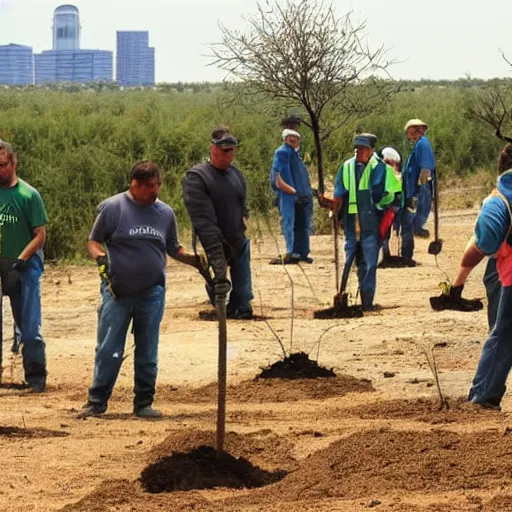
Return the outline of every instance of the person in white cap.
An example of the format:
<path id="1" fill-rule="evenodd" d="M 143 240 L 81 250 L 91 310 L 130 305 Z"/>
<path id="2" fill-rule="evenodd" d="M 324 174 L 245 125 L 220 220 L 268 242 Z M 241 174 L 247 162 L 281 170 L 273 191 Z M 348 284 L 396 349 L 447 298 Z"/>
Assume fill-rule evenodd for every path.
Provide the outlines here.
<path id="1" fill-rule="evenodd" d="M 313 210 L 312 193 L 308 169 L 300 157 L 299 152 L 301 141 L 300 133 L 289 128 L 285 128 L 282 133 L 283 144 L 275 151 L 270 179 L 271 185 L 278 195 L 278 205 L 281 217 L 282 232 L 286 243 L 286 254 L 271 260 L 269 264 L 296 264 L 300 262 L 312 263 L 313 259 L 309 256 L 310 250 L 310 242 L 311 222 Z"/>
<path id="2" fill-rule="evenodd" d="M 412 150 L 407 159 L 404 168 L 404 187 L 406 194 L 406 215 L 402 223 L 402 234 L 403 238 L 402 251 L 402 257 L 414 265 L 413 255 L 414 251 L 414 235 L 428 237 L 429 233 L 424 227 L 430 212 L 432 192 L 431 180 L 435 177 L 436 163 L 431 144 L 425 134 L 429 125 L 419 119 L 410 119 L 405 126 L 406 136 L 414 145 Z"/>

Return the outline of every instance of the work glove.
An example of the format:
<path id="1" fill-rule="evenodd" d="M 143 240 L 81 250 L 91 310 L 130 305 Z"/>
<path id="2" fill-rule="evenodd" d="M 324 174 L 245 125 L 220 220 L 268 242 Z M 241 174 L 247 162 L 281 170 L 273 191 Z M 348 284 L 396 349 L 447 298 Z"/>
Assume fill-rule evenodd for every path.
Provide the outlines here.
<path id="1" fill-rule="evenodd" d="M 21 259 L 17 259 L 13 264 L 7 275 L 6 280 L 6 291 L 8 296 L 14 296 L 20 293 L 21 289 L 21 277 L 22 273 L 26 270 L 27 265 L 26 261 Z"/>
<path id="2" fill-rule="evenodd" d="M 216 298 L 219 297 L 226 297 L 228 293 L 229 293 L 231 289 L 231 285 L 230 281 L 226 278 L 222 278 L 218 279 L 214 279 L 213 284 L 214 282 L 214 293 Z"/>
<path id="3" fill-rule="evenodd" d="M 440 296 L 434 297 L 430 297 L 430 301 L 431 307 L 435 310 L 455 310 L 467 312 L 478 311 L 483 308 L 483 304 L 481 300 L 477 299 L 466 299 L 461 296 L 465 285 L 454 286 L 447 282 L 442 282 L 438 285 L 442 292 Z"/>
<path id="4" fill-rule="evenodd" d="M 109 264 L 107 255 L 103 255 L 96 258 L 96 262 L 98 266 L 98 271 L 101 278 L 105 280 L 109 281 L 110 277 L 109 272 Z"/>
<path id="5" fill-rule="evenodd" d="M 311 157 L 309 152 L 305 152 L 304 154 L 303 161 L 305 165 L 309 165 L 312 161 Z"/>
<path id="6" fill-rule="evenodd" d="M 319 205 L 323 208 L 335 210 L 335 204 L 334 200 L 326 197 L 322 194 L 318 194 L 318 199 Z"/>
<path id="7" fill-rule="evenodd" d="M 196 267 L 200 272 L 203 271 L 207 270 L 209 267 L 209 263 L 207 257 L 204 253 L 199 253 L 195 255 L 196 259 Z"/>
<path id="8" fill-rule="evenodd" d="M 430 170 L 426 169 L 422 169 L 421 168 L 419 177 L 418 182 L 419 185 L 423 185 L 428 182 L 428 181 L 430 177 Z"/>

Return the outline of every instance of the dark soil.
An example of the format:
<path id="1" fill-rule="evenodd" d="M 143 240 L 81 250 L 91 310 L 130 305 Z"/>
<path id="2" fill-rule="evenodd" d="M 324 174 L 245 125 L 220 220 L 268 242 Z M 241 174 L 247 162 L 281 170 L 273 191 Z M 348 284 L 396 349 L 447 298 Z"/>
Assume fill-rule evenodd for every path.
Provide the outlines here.
<path id="1" fill-rule="evenodd" d="M 495 418 L 500 415 L 500 411 L 495 411 L 474 406 L 468 403 L 465 397 L 461 397 L 454 400 L 449 400 L 449 409 L 440 409 L 439 404 L 439 400 L 428 398 L 423 398 L 410 400 L 404 399 L 400 399 L 383 402 L 379 402 L 372 404 L 367 404 L 346 410 L 346 414 L 351 415 L 355 415 L 363 419 L 408 419 L 426 422 L 433 424 L 464 422 L 468 423 L 480 420 L 486 417 L 491 418 Z"/>
<path id="2" fill-rule="evenodd" d="M 203 310 L 199 311 L 198 316 L 200 320 L 209 321 L 217 321 L 217 315 L 215 309 L 209 309 L 207 310 Z M 253 318 L 251 320 L 243 319 L 239 319 L 241 321 L 263 321 L 271 319 L 273 317 L 259 315 L 257 314 L 253 314 Z M 233 319 L 229 319 L 227 320 L 232 321 Z"/>
<path id="3" fill-rule="evenodd" d="M 322 310 L 318 310 L 314 312 L 314 319 L 324 319 L 347 318 L 360 318 L 364 316 L 363 310 L 361 305 L 352 305 L 344 308 L 340 308 L 332 307 Z"/>
<path id="4" fill-rule="evenodd" d="M 250 458 L 255 464 L 268 470 L 289 470 L 296 469 L 298 462 L 292 457 L 293 443 L 269 430 L 261 430 L 247 434 L 241 434 L 233 432 L 227 432 L 225 438 L 225 450 L 236 457 Z M 177 452 L 189 451 L 203 445 L 215 447 L 216 437 L 215 431 L 190 430 L 186 431 L 178 430 L 167 436 L 165 440 L 153 448 L 150 452 L 148 462 L 153 463 L 163 459 Z"/>
<path id="5" fill-rule="evenodd" d="M 263 470 L 242 457 L 237 458 L 225 452 L 218 452 L 212 447 L 203 445 L 188 452 L 177 452 L 148 466 L 142 471 L 140 479 L 143 488 L 148 492 L 153 493 L 170 492 L 180 490 L 209 489 L 220 487 L 237 488 L 251 488 L 260 487 L 274 483 L 285 477 L 287 471 L 279 471 L 271 472 Z"/>
<path id="6" fill-rule="evenodd" d="M 56 431 L 39 428 L 27 429 L 29 428 L 9 427 L 4 427 L 0 426 L 0 438 L 4 437 L 13 438 L 40 438 L 61 437 L 65 437 L 69 435 L 67 432 L 61 431 Z"/>
<path id="7" fill-rule="evenodd" d="M 310 359 L 307 353 L 301 352 L 297 352 L 289 355 L 282 360 L 276 362 L 262 370 L 256 377 L 256 379 L 313 379 L 321 377 L 334 378 L 336 375 L 332 368 L 328 369 L 319 365 L 316 361 Z"/>

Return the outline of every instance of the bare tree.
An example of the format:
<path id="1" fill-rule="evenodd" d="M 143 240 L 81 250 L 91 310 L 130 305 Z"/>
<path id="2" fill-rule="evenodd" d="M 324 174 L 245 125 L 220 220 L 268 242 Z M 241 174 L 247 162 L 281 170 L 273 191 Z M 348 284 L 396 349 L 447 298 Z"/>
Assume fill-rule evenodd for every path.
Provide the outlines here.
<path id="1" fill-rule="evenodd" d="M 317 164 L 319 193 L 324 193 L 322 144 L 336 130 L 353 118 L 359 118 L 367 115 L 386 102 L 388 98 L 398 90 L 397 85 L 389 78 L 388 69 L 391 63 L 383 46 L 371 51 L 367 43 L 365 23 L 353 24 L 350 13 L 338 18 L 332 5 L 321 0 L 268 0 L 257 4 L 257 14 L 244 18 L 248 25 L 245 31 L 231 30 L 221 25 L 222 41 L 210 45 L 213 60 L 211 64 L 220 67 L 227 75 L 244 83 L 244 90 L 258 94 L 267 99 L 278 100 L 288 108 L 297 107 L 307 113 L 304 123 L 311 129 L 314 137 Z M 376 78 L 379 74 L 385 78 Z"/>

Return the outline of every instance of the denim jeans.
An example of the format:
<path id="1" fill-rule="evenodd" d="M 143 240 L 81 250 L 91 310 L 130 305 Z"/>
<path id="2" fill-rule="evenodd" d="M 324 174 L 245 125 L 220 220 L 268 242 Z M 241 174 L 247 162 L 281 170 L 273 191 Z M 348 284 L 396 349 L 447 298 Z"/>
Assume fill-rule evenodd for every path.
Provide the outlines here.
<path id="1" fill-rule="evenodd" d="M 417 206 L 416 214 L 414 220 L 414 233 L 420 233 L 424 227 L 428 219 L 431 210 L 432 196 L 432 182 L 431 181 L 419 186 L 419 190 L 417 198 L 418 199 Z"/>
<path id="2" fill-rule="evenodd" d="M 20 293 L 10 297 L 12 311 L 16 326 L 17 334 L 20 338 L 22 346 L 22 355 L 25 380 L 32 387 L 45 387 L 47 374 L 46 365 L 45 344 L 41 332 L 41 292 L 40 285 L 43 272 L 43 263 L 38 255 L 35 255 L 27 261 L 27 267 L 21 275 L 21 282 Z"/>
<path id="3" fill-rule="evenodd" d="M 236 260 L 231 262 L 230 273 L 232 287 L 227 308 L 233 311 L 237 310 L 243 312 L 252 310 L 250 302 L 253 298 L 252 288 L 251 263 L 250 240 L 246 239 L 238 250 Z"/>
<path id="4" fill-rule="evenodd" d="M 402 236 L 402 240 L 401 255 L 403 258 L 412 259 L 414 252 L 414 229 L 415 213 L 408 210 L 408 208 L 403 208 L 400 214 L 400 228 Z"/>
<path id="5" fill-rule="evenodd" d="M 310 243 L 311 225 L 313 210 L 313 203 L 311 198 L 298 198 L 280 192 L 280 199 L 279 206 L 281 217 L 282 232 L 286 243 L 286 252 L 289 254 L 297 254 L 302 258 L 306 258 L 310 252 Z"/>
<path id="6" fill-rule="evenodd" d="M 352 263 L 355 259 L 362 304 L 365 308 L 373 305 L 376 288 L 376 275 L 379 251 L 380 247 L 379 240 L 379 236 L 377 232 L 361 232 L 359 241 L 356 240 L 355 232 L 350 222 L 345 225 L 345 253 L 346 259 L 342 277 L 342 289 L 345 290 L 347 283 Z"/>
<path id="7" fill-rule="evenodd" d="M 93 383 L 89 390 L 89 404 L 106 405 L 111 395 L 122 364 L 127 332 L 130 320 L 133 320 L 133 330 L 135 342 L 134 363 L 134 411 L 138 410 L 153 403 L 157 373 L 159 333 L 160 324 L 163 316 L 165 297 L 165 288 L 159 285 L 155 286 L 140 296 L 114 299 L 103 280 L 101 286 L 102 303 L 98 311 L 98 319 L 97 342 Z"/>
<path id="8" fill-rule="evenodd" d="M 497 312 L 502 288 L 501 282 L 500 282 L 496 266 L 496 260 L 494 257 L 490 257 L 487 264 L 483 279 L 484 284 L 488 301 L 488 307 L 487 312 L 489 329 L 492 330 L 495 324 L 497 316 Z"/>
<path id="9" fill-rule="evenodd" d="M 512 308 L 512 286 L 502 288 L 497 314 L 496 323 L 483 347 L 481 355 L 469 394 L 468 399 L 475 402 L 483 404 L 487 403 L 499 406 L 506 390 L 506 381 L 512 365 L 512 316 L 510 312 Z"/>

